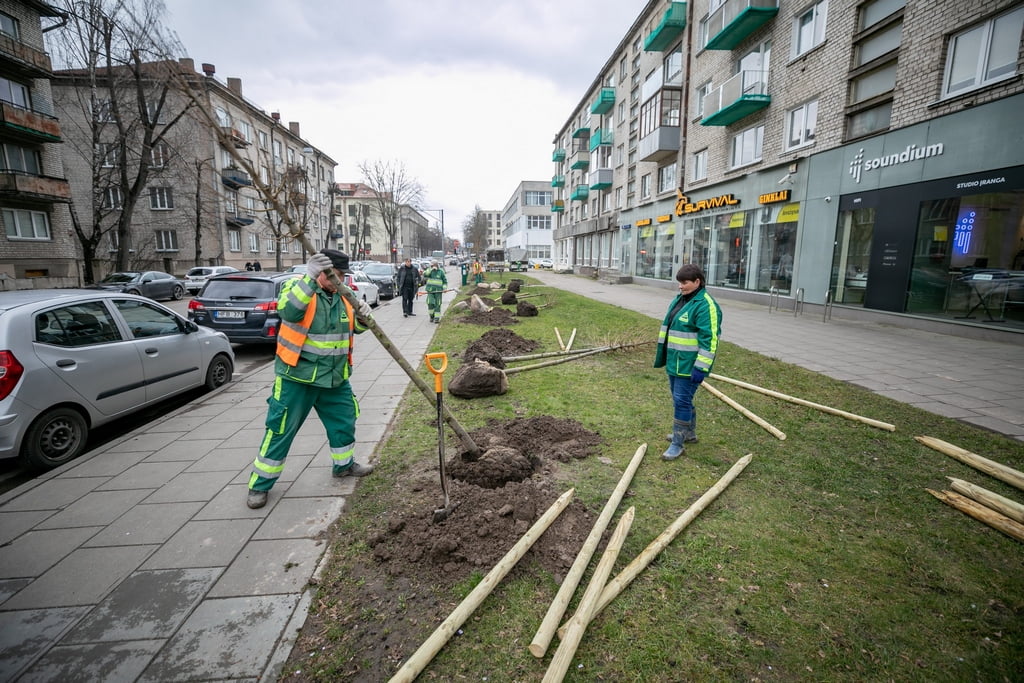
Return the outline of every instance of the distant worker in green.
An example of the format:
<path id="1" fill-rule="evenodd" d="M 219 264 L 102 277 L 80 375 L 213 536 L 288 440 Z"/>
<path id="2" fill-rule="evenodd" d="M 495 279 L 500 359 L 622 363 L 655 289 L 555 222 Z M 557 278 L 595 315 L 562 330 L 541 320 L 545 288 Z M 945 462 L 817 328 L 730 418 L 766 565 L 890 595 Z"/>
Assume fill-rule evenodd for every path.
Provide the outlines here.
<path id="1" fill-rule="evenodd" d="M 442 295 L 447 286 L 447 279 L 445 271 L 438 261 L 434 260 L 425 274 L 426 283 L 425 288 L 427 295 L 427 306 L 430 316 L 430 320 L 433 324 L 439 322 L 442 299 Z"/>

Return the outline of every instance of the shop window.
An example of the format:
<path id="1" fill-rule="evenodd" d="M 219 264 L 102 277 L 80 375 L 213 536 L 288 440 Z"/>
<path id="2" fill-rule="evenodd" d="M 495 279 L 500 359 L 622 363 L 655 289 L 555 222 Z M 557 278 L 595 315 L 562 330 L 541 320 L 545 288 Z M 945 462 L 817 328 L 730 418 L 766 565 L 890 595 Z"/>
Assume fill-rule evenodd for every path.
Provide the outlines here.
<path id="1" fill-rule="evenodd" d="M 715 217 L 713 235 L 712 275 L 708 275 L 710 282 L 728 287 L 747 288 L 748 282 L 749 249 L 751 233 L 751 215 L 756 212 L 739 211 L 729 214 L 722 214 Z"/>
<path id="2" fill-rule="evenodd" d="M 796 239 L 800 205 L 796 203 L 779 206 L 766 206 L 761 209 L 761 224 L 755 232 L 756 238 L 756 257 L 757 278 L 754 284 L 757 291 L 769 291 L 774 288 L 783 294 L 789 294 L 791 290 L 796 250 Z"/>
<path id="3" fill-rule="evenodd" d="M 875 208 L 865 208 L 841 212 L 835 243 L 832 270 L 831 289 L 835 303 L 862 305 L 868 281 L 868 271 L 875 220 Z"/>

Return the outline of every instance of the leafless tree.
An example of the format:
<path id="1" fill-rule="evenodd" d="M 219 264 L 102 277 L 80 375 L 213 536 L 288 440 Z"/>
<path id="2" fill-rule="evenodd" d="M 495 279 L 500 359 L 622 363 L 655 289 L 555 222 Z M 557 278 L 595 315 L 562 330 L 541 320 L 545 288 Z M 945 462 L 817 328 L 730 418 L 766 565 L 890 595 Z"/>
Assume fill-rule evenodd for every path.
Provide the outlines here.
<path id="1" fill-rule="evenodd" d="M 403 162 L 395 160 L 388 161 L 377 160 L 361 162 L 358 167 L 363 176 L 363 182 L 374 191 L 375 209 L 383 226 L 392 262 L 397 262 L 397 253 L 393 250 L 397 247 L 401 224 L 402 205 L 406 205 L 417 210 L 421 209 L 424 192 L 424 188 L 421 183 L 410 175 Z"/>
<path id="2" fill-rule="evenodd" d="M 482 253 L 487 249 L 487 224 L 480 206 L 476 205 L 472 214 L 466 217 L 463 223 L 462 228 L 464 239 L 467 245 L 472 245 L 472 252 L 477 254 Z"/>

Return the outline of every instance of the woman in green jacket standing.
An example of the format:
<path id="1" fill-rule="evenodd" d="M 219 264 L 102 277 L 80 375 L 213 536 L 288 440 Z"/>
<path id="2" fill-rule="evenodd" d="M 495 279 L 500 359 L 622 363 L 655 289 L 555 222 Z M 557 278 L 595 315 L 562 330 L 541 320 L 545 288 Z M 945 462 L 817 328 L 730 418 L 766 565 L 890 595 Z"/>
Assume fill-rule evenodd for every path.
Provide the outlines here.
<path id="1" fill-rule="evenodd" d="M 686 442 L 696 442 L 696 412 L 692 400 L 698 387 L 710 372 L 714 362 L 721 330 L 721 309 L 705 288 L 706 278 L 701 268 L 694 264 L 684 264 L 677 272 L 675 278 L 679 283 L 679 293 L 671 303 L 660 330 L 654 367 L 664 367 L 667 373 L 674 406 L 674 421 L 670 445 L 661 458 L 672 461 L 684 454 Z"/>

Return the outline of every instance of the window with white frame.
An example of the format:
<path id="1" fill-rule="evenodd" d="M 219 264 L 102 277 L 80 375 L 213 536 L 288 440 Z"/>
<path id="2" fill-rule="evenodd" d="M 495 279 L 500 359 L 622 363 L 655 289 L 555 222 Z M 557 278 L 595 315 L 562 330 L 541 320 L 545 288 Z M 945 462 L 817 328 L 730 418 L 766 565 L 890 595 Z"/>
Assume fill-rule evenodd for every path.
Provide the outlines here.
<path id="1" fill-rule="evenodd" d="M 527 219 L 527 229 L 536 230 L 551 230 L 551 216 L 537 216 L 531 215 L 526 217 Z"/>
<path id="2" fill-rule="evenodd" d="M 164 110 L 159 100 L 146 100 L 146 109 L 148 117 L 152 123 L 161 124 L 165 123 L 164 116 Z"/>
<path id="3" fill-rule="evenodd" d="M 616 187 L 614 191 L 615 197 L 614 204 L 615 208 L 622 208 L 623 204 L 622 203 L 623 196 L 622 195 L 622 187 Z"/>
<path id="4" fill-rule="evenodd" d="M 108 248 L 109 252 L 114 252 L 118 251 L 120 241 L 118 231 L 115 229 L 107 232 Z"/>
<path id="5" fill-rule="evenodd" d="M 762 152 L 764 129 L 763 124 L 748 129 L 734 136 L 732 140 L 731 159 L 731 167 L 734 168 L 754 163 L 762 159 Z"/>
<path id="6" fill-rule="evenodd" d="M 1013 77 L 1017 74 L 1017 65 L 1021 44 L 1021 34 L 1024 27 L 1024 6 L 1019 6 L 1014 9 L 972 27 L 951 37 L 948 52 L 943 83 L 943 96 L 953 96 Z"/>
<path id="7" fill-rule="evenodd" d="M 21 83 L 9 79 L 5 77 L 0 77 L 0 100 L 11 103 L 26 109 L 30 109 L 29 87 Z"/>
<path id="8" fill-rule="evenodd" d="M 695 93 L 696 107 L 696 117 L 701 119 L 704 115 L 706 98 L 707 99 L 712 92 L 712 82 L 710 80 L 697 88 Z"/>
<path id="9" fill-rule="evenodd" d="M 695 181 L 708 179 L 708 149 L 703 149 L 693 154 L 692 161 L 692 175 L 691 180 Z"/>
<path id="10" fill-rule="evenodd" d="M 173 190 L 169 187 L 150 187 L 150 201 L 151 209 L 158 210 L 166 210 L 174 208 L 173 195 Z"/>
<path id="11" fill-rule="evenodd" d="M 786 149 L 793 149 L 813 144 L 815 138 L 818 101 L 814 99 L 788 112 L 786 122 Z"/>
<path id="12" fill-rule="evenodd" d="M 162 252 L 177 251 L 179 250 L 176 230 L 158 230 L 155 232 L 156 240 L 156 252 Z"/>
<path id="13" fill-rule="evenodd" d="M 228 230 L 229 242 L 229 250 L 233 252 L 241 252 L 241 238 L 239 230 Z"/>
<path id="14" fill-rule="evenodd" d="M 259 176 L 261 181 L 264 185 L 268 185 L 270 181 L 269 178 L 269 169 L 266 165 L 261 165 L 259 171 Z"/>
<path id="15" fill-rule="evenodd" d="M 47 240 L 51 238 L 48 214 L 42 211 L 37 211 L 22 209 L 12 209 L 4 208 L 2 212 L 6 233 L 9 238 L 24 239 Z"/>
<path id="16" fill-rule="evenodd" d="M 159 142 L 152 147 L 150 151 L 150 168 L 163 168 L 168 164 L 170 157 L 170 148 L 165 142 Z"/>
<path id="17" fill-rule="evenodd" d="M 123 206 L 123 194 L 121 188 L 117 186 L 112 186 L 103 190 L 101 201 L 101 208 L 107 210 L 121 209 Z"/>
<path id="18" fill-rule="evenodd" d="M 12 143 L 4 143 L 2 147 L 2 159 L 0 159 L 0 169 L 10 171 L 16 171 L 36 175 L 41 175 L 41 158 L 39 152 L 34 149 L 20 146 Z"/>
<path id="19" fill-rule="evenodd" d="M 650 198 L 651 192 L 651 174 L 644 174 L 640 179 L 640 194 L 642 199 Z"/>
<path id="20" fill-rule="evenodd" d="M 269 144 L 269 136 L 265 131 L 259 130 L 257 133 L 258 141 L 258 145 L 260 149 L 265 151 L 268 150 Z"/>
<path id="21" fill-rule="evenodd" d="M 228 112 L 224 108 L 217 106 L 215 109 L 215 117 L 217 121 L 217 125 L 221 127 L 231 127 L 231 118 Z"/>
<path id="22" fill-rule="evenodd" d="M 237 128 L 240 133 L 243 140 L 250 143 L 252 142 L 252 127 L 247 121 L 241 120 L 236 123 Z"/>
<path id="23" fill-rule="evenodd" d="M 525 204 L 528 206 L 545 206 L 551 203 L 552 191 L 535 191 L 527 190 L 525 194 Z"/>
<path id="24" fill-rule="evenodd" d="M 265 247 L 266 254 L 272 254 L 276 253 L 276 240 L 273 238 L 267 238 L 264 243 Z"/>
<path id="25" fill-rule="evenodd" d="M 94 120 L 97 122 L 111 122 L 115 121 L 113 106 L 110 100 L 99 100 L 94 103 Z"/>
<path id="26" fill-rule="evenodd" d="M 112 168 L 117 167 L 120 156 L 120 149 L 118 143 L 98 143 L 98 155 L 100 158 L 100 166 L 106 168 Z"/>
<path id="27" fill-rule="evenodd" d="M 257 202 L 255 197 L 251 196 L 244 196 L 244 205 L 248 214 L 253 216 L 257 210 Z"/>
<path id="28" fill-rule="evenodd" d="M 259 253 L 259 236 L 251 232 L 248 236 L 249 245 L 249 249 L 251 253 Z"/>
<path id="29" fill-rule="evenodd" d="M 800 14 L 794 19 L 793 40 L 794 57 L 804 54 L 824 41 L 827 15 L 827 0 L 819 0 Z"/>
<path id="30" fill-rule="evenodd" d="M 658 168 L 658 192 L 661 193 L 674 190 L 677 186 L 676 180 L 677 176 L 675 163 Z"/>
<path id="31" fill-rule="evenodd" d="M 237 208 L 237 192 L 226 188 L 225 189 L 224 195 L 225 199 L 225 209 L 228 214 L 235 215 L 238 213 Z"/>

